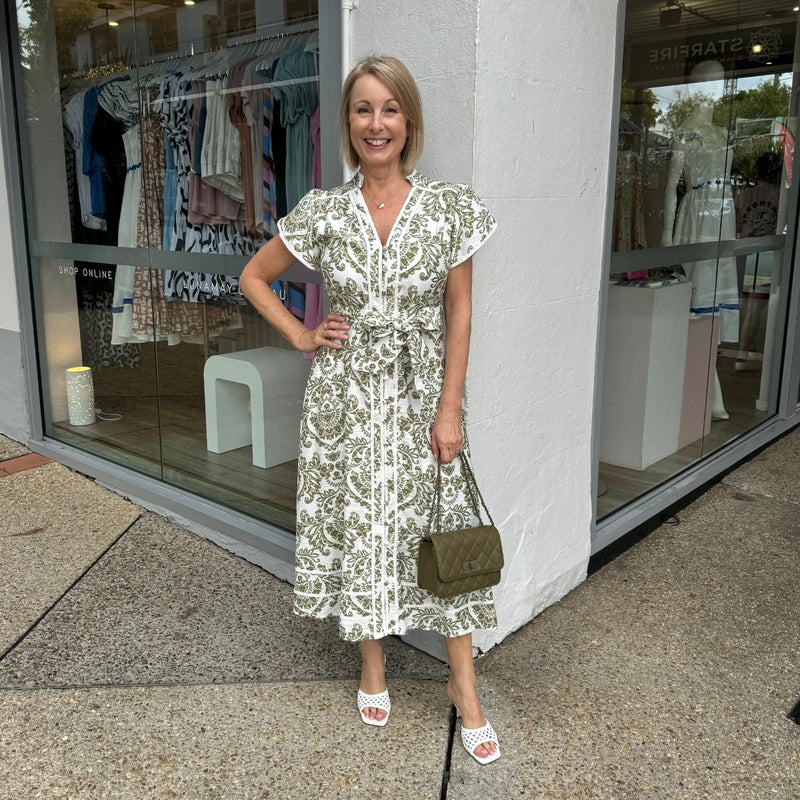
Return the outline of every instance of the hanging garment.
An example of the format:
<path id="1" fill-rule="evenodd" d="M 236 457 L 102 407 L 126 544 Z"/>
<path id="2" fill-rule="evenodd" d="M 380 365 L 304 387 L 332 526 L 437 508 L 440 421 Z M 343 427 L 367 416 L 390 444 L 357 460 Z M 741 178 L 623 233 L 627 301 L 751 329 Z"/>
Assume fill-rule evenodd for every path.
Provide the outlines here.
<path id="1" fill-rule="evenodd" d="M 266 216 L 263 185 L 265 168 L 263 165 L 266 158 L 271 159 L 271 149 L 267 149 L 268 127 L 271 120 L 271 103 L 269 120 L 265 120 L 265 97 L 272 96 L 268 89 L 261 86 L 262 74 L 256 71 L 258 58 L 246 64 L 242 78 L 243 89 L 241 93 L 243 114 L 250 132 L 250 137 L 254 222 L 253 231 L 256 236 L 264 233 Z M 275 217 L 268 217 L 269 236 L 274 235 Z M 267 134 L 263 133 L 266 125 Z"/>
<path id="2" fill-rule="evenodd" d="M 614 213 L 613 248 L 615 252 L 625 252 L 647 248 L 646 241 L 642 182 L 638 155 L 630 151 L 619 151 L 617 157 Z"/>
<path id="3" fill-rule="evenodd" d="M 208 119 L 206 99 L 206 81 L 194 80 L 191 84 L 192 101 L 188 125 L 188 141 L 191 166 L 189 181 L 188 222 L 200 225 L 226 225 L 236 220 L 240 214 L 241 204 L 210 184 L 202 176 L 202 150 L 209 135 L 213 136 L 213 128 L 207 125 Z"/>
<path id="4" fill-rule="evenodd" d="M 271 90 L 267 87 L 263 91 L 262 138 L 262 144 L 263 150 L 261 164 L 262 169 L 261 178 L 263 222 L 263 229 L 266 236 L 274 236 L 277 232 L 277 221 L 280 215 L 278 197 L 278 167 L 276 163 L 276 149 L 273 145 L 275 139 L 273 135 L 273 116 L 275 107 L 273 103 Z M 282 153 L 281 164 L 281 170 L 285 164 L 285 148 Z M 285 214 L 285 192 L 281 192 L 283 207 Z M 279 137 L 281 142 L 285 141 L 282 128 Z"/>
<path id="5" fill-rule="evenodd" d="M 256 208 L 261 208 L 255 204 L 254 184 L 253 139 L 254 131 L 249 122 L 244 110 L 244 97 L 241 90 L 245 69 L 256 59 L 249 59 L 236 64 L 229 70 L 228 81 L 228 111 L 230 120 L 238 132 L 240 141 L 241 162 L 241 175 L 243 195 L 243 219 L 246 232 L 250 235 L 255 236 L 259 234 L 256 228 Z"/>
<path id="6" fill-rule="evenodd" d="M 153 105 L 158 93 L 158 87 L 152 86 L 143 88 L 143 112 L 140 128 L 142 159 L 142 190 L 139 203 L 137 237 L 140 246 L 146 246 L 159 249 L 163 246 L 164 209 L 163 197 L 166 168 L 166 159 L 163 144 L 163 132 L 160 121 Z"/>
<path id="7" fill-rule="evenodd" d="M 242 166 L 241 143 L 238 129 L 231 122 L 226 94 L 228 79 L 224 77 L 206 82 L 206 94 L 207 118 L 202 144 L 200 173 L 205 183 L 216 188 L 221 192 L 241 204 L 244 198 L 242 175 Z"/>
<path id="8" fill-rule="evenodd" d="M 113 244 L 117 243 L 124 189 L 128 166 L 123 139 L 126 124 L 112 116 L 101 106 L 97 111 L 90 138 L 94 151 L 103 158 L 104 164 L 103 182 L 107 243 Z"/>
<path id="9" fill-rule="evenodd" d="M 96 230 L 106 230 L 106 222 L 104 218 L 94 215 L 91 209 L 91 188 L 89 176 L 83 170 L 84 137 L 83 132 L 85 92 L 78 92 L 68 101 L 63 110 L 63 118 L 64 124 L 71 136 L 71 148 L 74 154 L 74 161 L 76 165 L 75 176 L 80 208 L 80 224 L 88 228 Z"/>
<path id="10" fill-rule="evenodd" d="M 313 362 L 304 400 L 298 473 L 295 611 L 317 617 L 338 616 L 342 638 L 353 640 L 399 635 L 415 627 L 454 636 L 497 624 L 490 589 L 443 600 L 416 586 L 416 560 L 419 542 L 427 530 L 437 467 L 430 447 L 429 430 L 436 412 L 444 373 L 444 333 L 443 294 L 449 270 L 471 256 L 495 230 L 495 221 L 469 187 L 431 181 L 415 172 L 409 178 L 412 188 L 384 246 L 380 242 L 361 191 L 363 179 L 359 172 L 345 185 L 329 191 L 312 190 L 279 225 L 280 236 L 297 259 L 322 274 L 333 311 L 344 315 L 350 325 L 350 338 L 341 350 L 320 348 Z M 442 466 L 443 492 L 448 508 L 441 521 L 445 529 L 475 524 L 459 467 L 450 464 Z"/>
<path id="11" fill-rule="evenodd" d="M 705 145 L 703 137 L 698 135 L 683 141 L 674 141 L 672 155 L 682 166 L 686 189 L 677 211 L 673 234 L 673 245 L 736 239 L 736 217 L 730 178 L 732 148 Z M 718 314 L 720 318 L 720 342 L 739 341 L 739 291 L 735 257 L 724 257 L 717 259 L 708 259 L 683 264 L 687 276 L 693 283 L 691 306 L 692 312 L 698 314 Z"/>
<path id="12" fill-rule="evenodd" d="M 286 204 L 289 211 L 296 205 L 312 183 L 312 172 L 313 158 L 310 121 L 319 103 L 317 72 L 317 58 L 314 52 L 300 48 L 278 59 L 275 65 L 272 80 L 272 97 L 280 102 L 280 121 L 286 132 Z"/>
<path id="13" fill-rule="evenodd" d="M 125 130 L 122 137 L 127 161 L 127 170 L 123 194 L 118 235 L 118 246 L 132 248 L 137 246 L 138 215 L 141 196 L 141 149 L 138 125 Z M 135 266 L 119 264 L 115 275 L 112 308 L 112 345 L 118 345 L 140 341 L 133 334 L 133 317 Z"/>
<path id="14" fill-rule="evenodd" d="M 104 180 L 105 162 L 102 156 L 96 152 L 92 144 L 91 135 L 99 108 L 98 97 L 101 87 L 92 87 L 84 94 L 83 129 L 83 158 L 82 171 L 88 178 L 90 182 L 91 214 L 96 217 L 105 218 L 105 203 Z"/>

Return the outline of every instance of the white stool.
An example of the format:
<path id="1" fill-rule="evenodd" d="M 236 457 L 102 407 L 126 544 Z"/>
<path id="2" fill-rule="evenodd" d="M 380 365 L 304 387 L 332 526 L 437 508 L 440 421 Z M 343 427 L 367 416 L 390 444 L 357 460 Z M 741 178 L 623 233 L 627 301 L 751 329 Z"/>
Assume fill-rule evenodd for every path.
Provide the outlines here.
<path id="1" fill-rule="evenodd" d="M 296 459 L 299 451 L 299 435 L 302 400 L 311 362 L 303 357 L 302 353 L 282 348 L 263 347 L 234 353 L 210 356 L 204 367 L 204 379 L 207 449 L 215 453 L 222 453 L 252 444 L 252 460 L 254 465 L 265 468 Z"/>

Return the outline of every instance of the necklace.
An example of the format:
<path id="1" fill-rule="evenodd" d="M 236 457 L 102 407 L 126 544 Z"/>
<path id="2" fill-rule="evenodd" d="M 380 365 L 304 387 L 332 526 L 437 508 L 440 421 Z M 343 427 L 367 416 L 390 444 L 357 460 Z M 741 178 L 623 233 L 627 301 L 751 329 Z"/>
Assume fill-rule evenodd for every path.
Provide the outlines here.
<path id="1" fill-rule="evenodd" d="M 383 201 L 379 203 L 375 203 L 374 197 L 372 202 L 376 208 L 380 210 L 384 208 L 387 202 L 394 198 L 395 195 L 408 183 L 404 180 L 391 192 L 387 195 Z M 362 194 L 364 194 L 363 186 L 362 188 Z M 372 194 L 371 190 L 368 194 Z"/>

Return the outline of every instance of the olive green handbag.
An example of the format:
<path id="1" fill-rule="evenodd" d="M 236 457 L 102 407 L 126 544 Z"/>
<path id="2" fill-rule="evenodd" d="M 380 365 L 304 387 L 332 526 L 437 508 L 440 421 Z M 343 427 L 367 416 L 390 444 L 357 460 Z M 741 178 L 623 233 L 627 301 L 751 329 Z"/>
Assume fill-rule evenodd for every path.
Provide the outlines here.
<path id="1" fill-rule="evenodd" d="M 442 598 L 449 598 L 463 593 L 491 587 L 499 583 L 504 560 L 500 536 L 476 483 L 473 472 L 465 455 L 460 454 L 464 477 L 476 516 L 481 519 L 477 498 L 479 498 L 490 524 L 451 531 L 441 532 L 441 466 L 437 464 L 437 475 L 428 536 L 421 541 L 418 555 L 417 570 L 417 581 L 419 586 Z"/>

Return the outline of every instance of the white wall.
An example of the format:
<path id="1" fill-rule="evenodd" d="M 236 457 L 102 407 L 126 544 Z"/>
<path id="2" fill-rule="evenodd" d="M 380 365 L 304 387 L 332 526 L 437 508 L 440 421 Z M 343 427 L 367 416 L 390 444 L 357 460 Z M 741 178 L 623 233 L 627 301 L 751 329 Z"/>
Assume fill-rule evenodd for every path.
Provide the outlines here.
<path id="1" fill-rule="evenodd" d="M 471 183 L 499 220 L 499 230 L 475 258 L 473 339 L 468 380 L 470 440 L 478 478 L 503 537 L 507 564 L 501 585 L 496 591 L 500 624 L 496 631 L 476 633 L 474 644 L 485 651 L 584 580 L 589 556 L 593 500 L 591 494 L 592 422 L 602 255 L 608 196 L 613 77 L 616 43 L 617 0 L 568 0 L 554 4 L 515 0 L 409 0 L 401 4 L 362 0 L 353 16 L 353 58 L 373 51 L 403 58 L 419 82 L 425 111 L 426 151 L 419 168 L 433 177 Z"/>
<path id="2" fill-rule="evenodd" d="M 22 441 L 27 441 L 30 434 L 30 414 L 22 358 L 21 323 L 20 319 L 9 206 L 9 199 L 12 194 L 7 188 L 5 158 L 0 157 L 0 283 L 3 287 L 0 297 L 0 397 L 3 401 L 0 405 L 0 432 Z M 4 152 L 3 132 L 0 127 L 0 155 Z"/>

